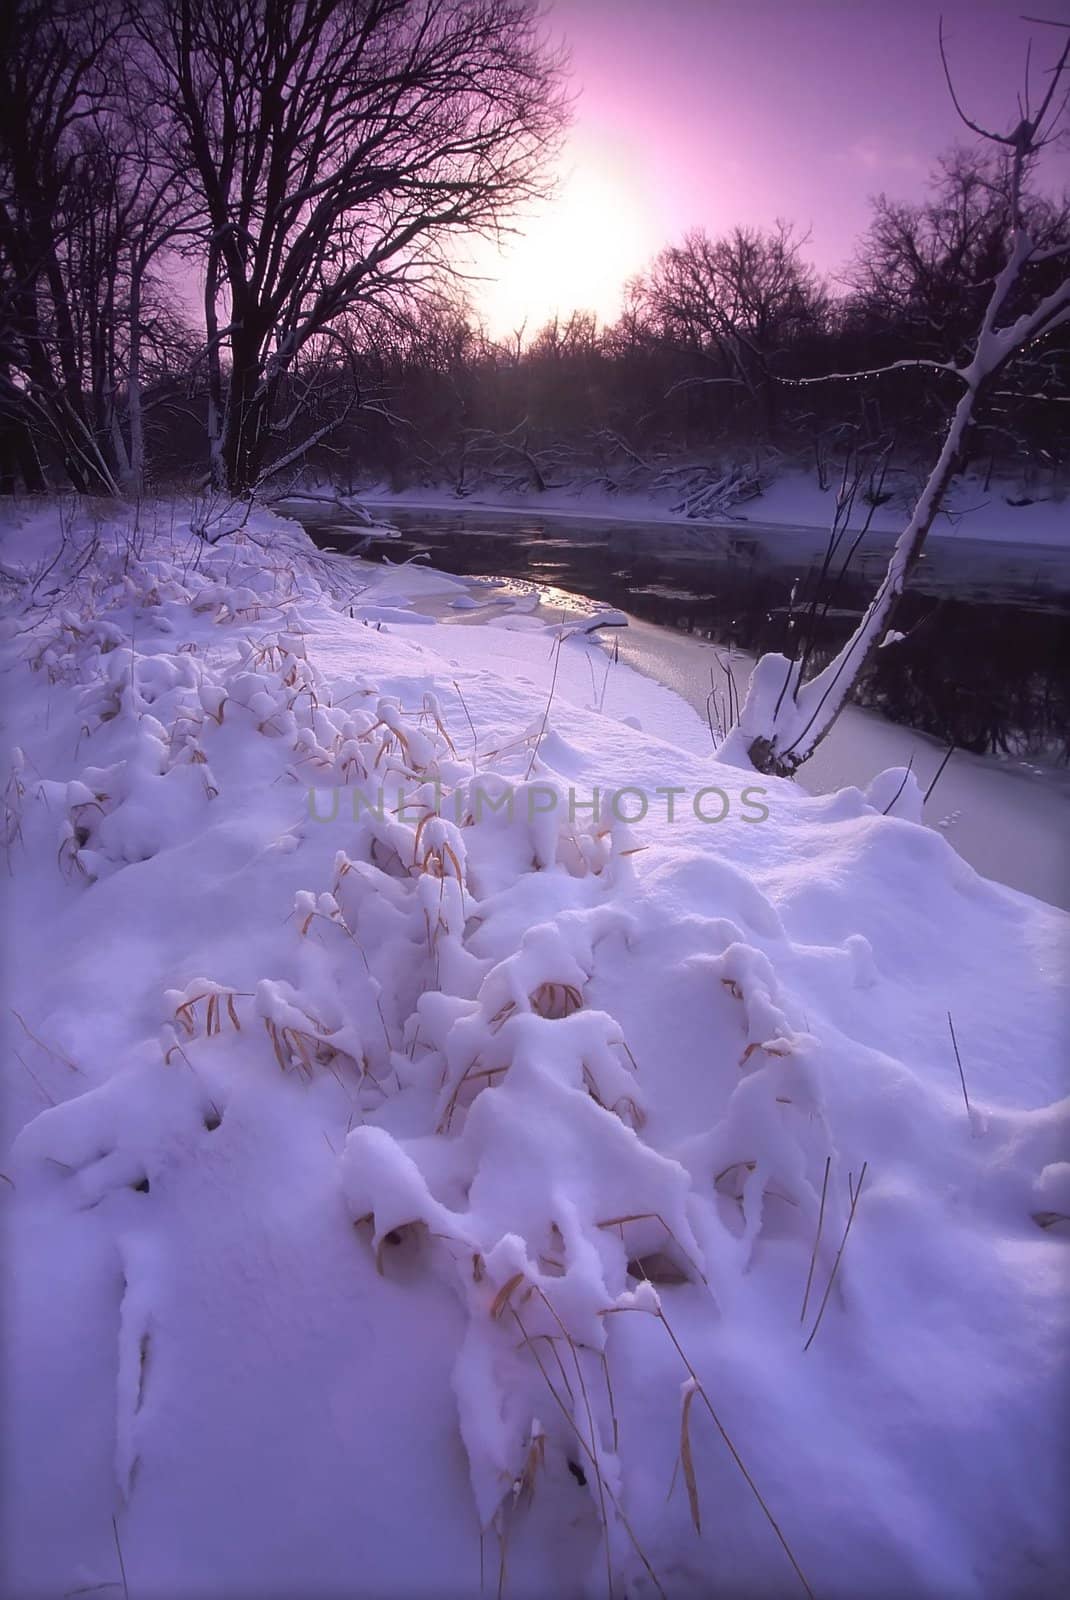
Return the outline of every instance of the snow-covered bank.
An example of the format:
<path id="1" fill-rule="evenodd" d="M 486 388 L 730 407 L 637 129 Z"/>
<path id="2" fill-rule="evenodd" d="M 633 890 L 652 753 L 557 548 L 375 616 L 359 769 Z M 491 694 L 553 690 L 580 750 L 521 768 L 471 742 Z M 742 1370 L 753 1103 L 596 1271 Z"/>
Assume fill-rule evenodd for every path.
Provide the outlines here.
<path id="1" fill-rule="evenodd" d="M 1025 759 L 1001 759 L 957 750 L 945 765 L 946 748 L 930 737 L 866 708 L 847 706 L 827 739 L 800 770 L 797 781 L 810 793 L 827 794 L 851 785 L 865 789 L 880 771 L 910 766 L 923 793 L 938 780 L 923 815 L 928 825 L 941 829 L 960 855 L 982 874 L 1070 911 L 1070 853 L 1067 848 L 1070 817 L 1070 773 Z M 620 659 L 674 691 L 691 705 L 704 728 L 711 680 L 723 701 L 728 693 L 722 663 L 731 664 L 735 694 L 745 695 L 752 660 L 741 651 L 731 651 L 691 635 L 673 632 L 632 617 L 616 643 Z"/>
<path id="2" fill-rule="evenodd" d="M 954 1595 L 1057 1595 L 1070 1577 L 1060 1396 L 1066 1376 L 1067 1153 L 1065 915 L 980 879 L 941 838 L 849 790 L 818 798 L 716 763 L 697 714 L 675 694 L 523 611 L 468 629 L 414 611 L 471 597 L 470 586 L 414 567 L 365 569 L 319 557 L 296 527 L 265 515 L 210 550 L 166 506 L 131 523 L 79 514 L 57 552 L 58 520 L 9 526 L 2 547 L 7 899 L 2 1224 L 12 1291 L 4 1303 L 3 1577 L 19 1598 L 108 1585 L 144 1597 L 243 1595 L 476 1596 L 561 1595 Z M 971 1108 L 968 1114 L 946 1020 L 952 1012 Z"/>
<path id="3" fill-rule="evenodd" d="M 946 746 L 927 735 L 866 708 L 850 705 L 810 760 L 801 768 L 797 781 L 811 794 L 826 794 L 851 786 L 864 790 L 883 770 L 910 766 L 923 794 L 940 775 L 923 815 L 927 824 L 943 831 L 960 856 L 984 876 L 1070 911 L 1070 857 L 1066 846 L 1070 800 L 1070 773 L 1029 759 L 975 755 L 958 749 L 946 763 Z M 711 684 L 720 716 L 729 693 L 724 667 L 731 666 L 734 697 L 745 697 L 753 659 L 747 653 L 618 612 L 626 627 L 601 634 L 614 659 L 611 669 L 596 653 L 589 664 L 595 682 L 614 675 L 618 660 L 669 689 L 692 707 L 696 717 L 685 724 L 678 707 L 674 713 L 674 739 L 701 755 L 710 749 Z M 531 616 L 550 626 L 565 618 L 606 615 L 603 607 L 556 587 L 513 580 L 445 579 L 452 587 L 435 590 L 436 575 L 425 568 L 412 604 L 421 612 L 441 620 L 511 628 L 532 626 Z M 381 582 L 381 569 L 358 562 L 362 581 Z M 903 796 L 894 809 L 905 812 L 910 798 Z"/>
<path id="4" fill-rule="evenodd" d="M 393 493 L 383 484 L 371 485 L 357 497 L 367 507 L 420 507 L 431 510 L 455 510 L 466 507 L 482 510 L 640 522 L 719 527 L 735 521 L 803 530 L 828 530 L 833 520 L 836 484 L 823 491 L 814 473 L 792 470 L 779 473 L 761 495 L 738 503 L 731 517 L 708 521 L 686 518 L 672 510 L 663 497 L 611 491 L 599 486 L 550 488 L 541 493 L 479 490 L 459 498 L 448 486 L 410 487 Z M 949 493 L 947 509 L 936 521 L 930 537 L 1070 547 L 1070 499 L 1053 497 L 1023 504 L 1024 492 L 1020 485 L 1004 482 L 994 483 L 986 490 L 982 480 L 968 476 L 956 481 Z M 874 534 L 899 534 L 905 521 L 905 507 L 920 484 L 904 475 L 895 500 L 875 509 L 871 525 Z M 868 508 L 860 503 L 851 525 L 860 525 Z"/>

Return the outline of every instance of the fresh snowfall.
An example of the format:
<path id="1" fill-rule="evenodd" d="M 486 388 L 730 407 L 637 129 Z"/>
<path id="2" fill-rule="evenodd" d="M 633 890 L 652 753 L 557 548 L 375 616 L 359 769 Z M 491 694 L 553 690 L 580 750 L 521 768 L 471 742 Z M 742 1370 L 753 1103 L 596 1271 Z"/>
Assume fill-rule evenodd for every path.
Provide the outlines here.
<path id="1" fill-rule="evenodd" d="M 201 507 L 73 501 L 8 507 L 0 546 L 6 990 L 0 1202 L 5 1265 L 2 1573 L 5 1597 L 410 1599 L 798 1596 L 1012 1600 L 1068 1593 L 1066 1414 L 1070 1177 L 1065 914 L 978 876 L 921 817 L 917 785 L 902 771 L 820 798 L 755 771 L 682 700 L 613 659 L 610 613 L 546 619 L 525 597 L 425 570 L 319 553 L 299 526 L 263 509 L 206 524 Z"/>

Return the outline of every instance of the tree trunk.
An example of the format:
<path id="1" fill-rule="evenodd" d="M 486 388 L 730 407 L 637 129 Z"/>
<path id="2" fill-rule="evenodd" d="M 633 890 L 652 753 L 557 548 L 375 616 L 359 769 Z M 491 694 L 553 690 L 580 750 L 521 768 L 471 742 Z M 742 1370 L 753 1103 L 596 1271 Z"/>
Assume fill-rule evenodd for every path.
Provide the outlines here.
<path id="1" fill-rule="evenodd" d="M 906 582 L 920 556 L 930 528 L 942 506 L 948 488 L 957 471 L 962 442 L 976 403 L 978 390 L 971 385 L 961 397 L 941 453 L 904 532 L 900 535 L 879 589 L 851 638 L 830 664 L 809 683 L 801 686 L 796 682 L 801 663 L 786 663 L 788 678 L 786 701 L 794 712 L 797 726 L 790 726 L 786 735 L 759 733 L 746 748 L 751 764 L 762 774 L 790 777 L 808 759 L 830 730 L 850 690 L 868 669 L 891 621 Z"/>
<path id="2" fill-rule="evenodd" d="M 140 365 L 142 333 L 140 319 L 141 289 L 143 262 L 135 259 L 131 268 L 129 315 L 130 320 L 129 335 L 130 344 L 127 377 L 127 398 L 129 443 L 127 483 L 128 491 L 137 497 L 144 493 L 145 473 L 144 423 L 142 406 Z"/>
<path id="3" fill-rule="evenodd" d="M 223 416 L 223 391 L 220 349 L 220 336 L 216 301 L 219 285 L 219 252 L 214 240 L 208 250 L 205 272 L 204 305 L 206 336 L 206 355 L 208 398 L 207 424 L 210 479 L 216 489 L 226 488 L 226 476 L 223 460 L 222 438 Z"/>
<path id="4" fill-rule="evenodd" d="M 255 488 L 262 468 L 268 399 L 258 362 L 244 340 L 236 336 L 233 345 L 233 362 L 227 399 L 222 444 L 222 463 L 226 490 L 235 495 L 248 494 Z"/>
<path id="5" fill-rule="evenodd" d="M 31 429 L 23 421 L 12 419 L 0 427 L 0 494 L 15 494 L 20 477 L 27 494 L 44 494 L 47 487 L 36 449 Z"/>

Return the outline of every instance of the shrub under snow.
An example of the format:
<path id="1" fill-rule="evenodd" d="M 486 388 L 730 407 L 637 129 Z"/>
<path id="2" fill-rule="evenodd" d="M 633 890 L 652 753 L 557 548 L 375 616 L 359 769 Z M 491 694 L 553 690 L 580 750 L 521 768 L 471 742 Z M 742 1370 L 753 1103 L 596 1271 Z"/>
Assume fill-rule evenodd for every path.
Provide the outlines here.
<path id="1" fill-rule="evenodd" d="M 605 797 L 615 786 L 711 783 L 699 722 L 674 745 L 635 731 L 663 717 L 670 697 L 618 666 L 591 707 L 586 638 L 407 621 L 412 594 L 438 580 L 318 558 L 296 528 L 263 514 L 209 549 L 172 517 L 95 529 L 81 517 L 51 578 L 37 552 L 58 531 L 44 514 L 6 533 L 5 846 L 14 904 L 1 1196 L 12 1277 L 4 1508 L 9 1592 L 42 1595 L 128 1582 L 130 1594 L 580 1595 L 1056 1593 L 1068 1574 L 1055 1394 L 1064 1346 L 1068 1102 L 1059 1100 L 1062 914 L 982 881 L 913 816 L 899 773 L 822 800 L 771 778 L 761 826 L 732 807 L 723 822 L 621 823 Z M 967 1117 L 947 1022 L 953 1012 L 973 1114 Z M 603 801 L 570 812 L 568 786 L 602 787 Z M 722 763 L 715 779 L 734 792 L 749 779 Z"/>

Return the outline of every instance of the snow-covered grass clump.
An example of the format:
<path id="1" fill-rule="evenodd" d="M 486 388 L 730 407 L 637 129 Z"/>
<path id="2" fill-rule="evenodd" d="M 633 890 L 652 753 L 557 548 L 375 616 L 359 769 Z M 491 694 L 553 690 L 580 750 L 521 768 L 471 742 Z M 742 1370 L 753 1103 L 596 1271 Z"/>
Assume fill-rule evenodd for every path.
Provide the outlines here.
<path id="1" fill-rule="evenodd" d="M 11 514 L 4 541 L 4 845 L 10 893 L 1 1203 L 11 1291 L 5 1307 L 4 1575 L 10 1594 L 253 1595 L 1010 1595 L 1060 1593 L 1068 1575 L 1061 1443 L 1070 1117 L 1063 1078 L 1065 917 L 978 878 L 936 833 L 883 809 L 897 779 L 815 800 L 775 780 L 712 761 L 705 728 L 674 696 L 604 659 L 586 634 L 501 616 L 473 627 L 429 621 L 411 603 L 452 579 L 320 557 L 294 525 L 260 512 L 209 546 L 174 508 Z"/>

